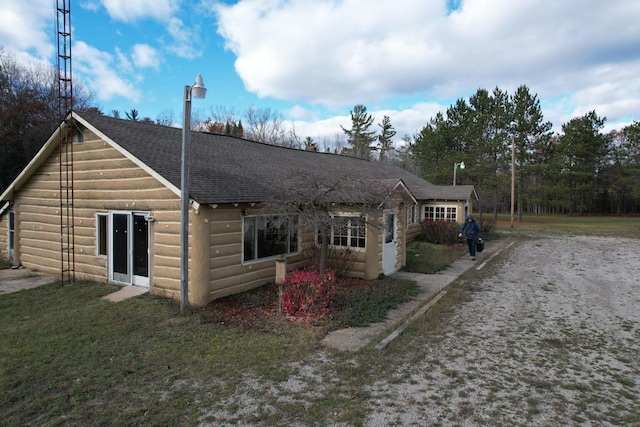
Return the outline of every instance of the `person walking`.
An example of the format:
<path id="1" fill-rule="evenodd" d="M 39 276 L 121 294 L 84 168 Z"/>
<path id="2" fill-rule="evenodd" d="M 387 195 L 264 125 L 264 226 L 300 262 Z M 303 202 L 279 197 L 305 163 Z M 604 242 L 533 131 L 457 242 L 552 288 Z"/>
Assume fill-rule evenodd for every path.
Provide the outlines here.
<path id="1" fill-rule="evenodd" d="M 473 215 L 469 214 L 461 227 L 459 232 L 458 237 L 465 237 L 468 245 L 469 250 L 469 254 L 472 260 L 475 260 L 476 250 L 476 245 L 478 240 L 482 240 L 482 233 L 480 225 L 474 219 Z"/>

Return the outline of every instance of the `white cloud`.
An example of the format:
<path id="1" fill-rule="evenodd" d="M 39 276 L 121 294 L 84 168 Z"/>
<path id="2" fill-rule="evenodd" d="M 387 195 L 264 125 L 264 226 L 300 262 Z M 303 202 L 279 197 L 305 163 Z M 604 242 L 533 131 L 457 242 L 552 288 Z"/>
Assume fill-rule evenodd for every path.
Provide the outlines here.
<path id="1" fill-rule="evenodd" d="M 167 21 L 177 9 L 179 4 L 179 0 L 102 0 L 103 4 L 109 15 L 113 18 L 117 20 L 130 23 L 138 20 L 150 18 L 162 21 Z"/>
<path id="2" fill-rule="evenodd" d="M 27 2 L 23 0 L 3 0 L 0 10 L 0 45 L 12 50 L 17 55 L 21 57 L 31 56 L 40 59 L 50 59 L 55 53 L 55 47 L 50 41 L 49 37 L 54 31 L 55 19 L 55 10 L 50 0 L 34 0 Z"/>
<path id="3" fill-rule="evenodd" d="M 146 44 L 135 44 L 132 49 L 132 60 L 136 67 L 137 68 L 150 68 L 158 70 L 161 61 L 160 56 L 157 50 Z"/>
<path id="4" fill-rule="evenodd" d="M 201 41 L 199 35 L 199 29 L 197 26 L 192 29 L 186 26 L 181 19 L 174 17 L 169 19 L 167 29 L 173 39 L 172 43 L 168 46 L 169 51 L 182 58 L 193 59 L 202 56 L 201 45 Z"/>
<path id="5" fill-rule="evenodd" d="M 141 97 L 141 92 L 130 82 L 123 78 L 118 74 L 114 65 L 114 59 L 110 54 L 100 51 L 94 47 L 90 46 L 83 42 L 78 42 L 73 45 L 74 53 L 74 65 L 75 69 L 83 80 L 96 92 L 97 99 L 103 101 L 107 101 L 117 97 L 122 97 L 137 103 Z"/>
<path id="6" fill-rule="evenodd" d="M 219 23 L 219 32 L 226 40 L 226 45 L 237 57 L 235 66 L 247 89 L 261 97 L 270 97 L 297 102 L 343 107 L 358 104 L 379 104 L 392 97 L 422 95 L 441 100 L 472 95 L 480 87 L 491 89 L 496 86 L 511 92 L 524 83 L 542 99 L 562 98 L 567 100 L 565 113 L 570 113 L 581 105 L 592 105 L 600 115 L 606 115 L 613 120 L 633 114 L 640 99 L 640 50 L 637 45 L 640 38 L 640 3 L 635 0 L 620 0 L 613 6 L 600 0 L 548 2 L 543 5 L 536 0 L 462 0 L 455 11 L 448 13 L 446 1 L 403 0 L 389 1 L 347 0 L 315 0 L 285 1 L 241 0 L 232 5 L 218 4 L 215 9 Z"/>
<path id="7" fill-rule="evenodd" d="M 185 4 L 181 11 L 180 6 L 181 0 L 102 0 L 104 6 L 111 18 L 127 23 L 131 23 L 146 19 L 153 19 L 166 26 L 166 31 L 171 39 L 165 43 L 166 50 L 182 58 L 191 59 L 201 57 L 201 39 L 199 35 L 200 28 L 197 24 L 190 28 L 177 14 L 189 15 L 187 19 L 191 21 L 195 12 L 200 6 Z M 157 53 L 152 52 L 149 46 L 145 45 L 133 53 L 134 61 L 141 67 L 157 68 L 160 62 Z M 163 35 L 158 33 L 158 39 L 163 39 Z M 91 7 L 90 3 L 87 8 Z"/>
<path id="8" fill-rule="evenodd" d="M 120 48 L 116 47 L 115 50 L 116 58 L 117 56 L 119 70 L 122 72 L 129 72 L 133 71 L 133 65 L 126 54 L 121 51 Z"/>
<path id="9" fill-rule="evenodd" d="M 95 12 L 99 10 L 101 5 L 99 0 L 84 0 L 86 1 L 81 1 L 79 4 L 81 8 Z"/>
<path id="10" fill-rule="evenodd" d="M 404 135 L 407 134 L 412 137 L 426 125 L 431 117 L 435 116 L 440 111 L 444 111 L 449 106 L 436 103 L 416 103 L 408 108 L 401 110 L 393 110 L 383 109 L 368 111 L 374 119 L 371 130 L 380 131 L 379 123 L 381 123 L 385 115 L 389 117 L 392 124 L 397 133 L 393 140 L 397 145 L 401 141 Z M 318 120 L 314 119 L 310 111 L 303 112 L 312 119 L 297 118 L 294 122 L 296 132 L 301 139 L 309 136 L 313 138 L 317 141 L 322 140 L 333 141 L 337 138 L 345 138 L 341 126 L 347 128 L 351 128 L 351 118 L 349 114 L 345 115 L 338 115 L 328 119 Z"/>
<path id="11" fill-rule="evenodd" d="M 286 116 L 291 118 L 294 120 L 302 120 L 304 121 L 317 120 L 319 115 L 315 112 L 303 107 L 299 105 L 295 105 L 284 112 Z"/>

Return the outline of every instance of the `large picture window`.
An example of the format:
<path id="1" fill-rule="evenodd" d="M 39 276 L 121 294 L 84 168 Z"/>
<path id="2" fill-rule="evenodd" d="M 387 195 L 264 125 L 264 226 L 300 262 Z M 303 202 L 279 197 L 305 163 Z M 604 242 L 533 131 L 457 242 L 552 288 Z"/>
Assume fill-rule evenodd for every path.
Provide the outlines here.
<path id="1" fill-rule="evenodd" d="M 329 244 L 337 247 L 360 248 L 365 248 L 366 244 L 366 224 L 365 220 L 359 217 L 334 217 L 329 236 Z"/>
<path id="2" fill-rule="evenodd" d="M 429 205 L 424 206 L 424 220 L 430 220 L 434 221 L 438 220 L 443 221 L 457 221 L 457 207 L 455 206 Z"/>
<path id="3" fill-rule="evenodd" d="M 298 252 L 299 248 L 298 235 L 298 217 L 290 215 L 282 215 L 278 216 L 254 216 L 244 217 L 243 226 L 243 261 L 250 261 L 272 257 L 279 255 L 289 254 Z"/>

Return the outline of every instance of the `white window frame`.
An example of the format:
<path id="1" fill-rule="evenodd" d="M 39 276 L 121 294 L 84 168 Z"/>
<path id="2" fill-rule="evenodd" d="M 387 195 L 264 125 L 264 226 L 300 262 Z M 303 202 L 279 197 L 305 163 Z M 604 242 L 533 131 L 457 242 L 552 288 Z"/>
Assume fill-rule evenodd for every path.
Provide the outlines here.
<path id="1" fill-rule="evenodd" d="M 334 248 L 348 248 L 354 251 L 365 251 L 367 242 L 367 227 L 366 218 L 357 215 L 346 213 L 331 215 L 332 219 L 341 218 L 347 219 L 346 229 L 346 233 L 344 236 L 340 235 L 336 236 L 336 225 L 332 223 L 329 233 L 329 247 Z M 336 244 L 336 237 L 341 237 L 346 240 L 346 245 Z M 353 230 L 359 230 L 363 231 L 364 236 L 358 235 L 353 235 Z M 358 245 L 354 246 L 351 244 L 353 238 L 358 242 L 362 241 L 362 246 Z M 319 230 L 316 231 L 316 243 L 319 244 Z M 355 225 L 350 222 L 354 219 L 361 223 Z"/>
<path id="2" fill-rule="evenodd" d="M 446 221 L 457 222 L 458 216 L 458 210 L 459 210 L 457 205 L 443 204 L 427 204 L 422 206 L 422 214 L 421 216 L 423 221 L 427 219 L 430 220 Z M 428 210 L 432 210 L 432 212 L 428 212 Z"/>

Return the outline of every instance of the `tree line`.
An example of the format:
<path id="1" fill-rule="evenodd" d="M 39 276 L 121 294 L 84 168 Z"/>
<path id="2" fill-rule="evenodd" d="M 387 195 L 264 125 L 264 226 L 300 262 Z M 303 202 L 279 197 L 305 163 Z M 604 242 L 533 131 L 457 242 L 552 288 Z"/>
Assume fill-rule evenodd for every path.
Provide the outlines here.
<path id="1" fill-rule="evenodd" d="M 560 133 L 552 132 L 552 124 L 544 119 L 537 96 L 531 93 L 528 87 L 522 85 L 512 95 L 496 87 L 492 92 L 481 88 L 467 100 L 459 99 L 443 113 L 438 113 L 417 134 L 411 144 L 411 154 L 423 177 L 434 184 L 446 185 L 451 183 L 454 165 L 464 161 L 466 169 L 458 171 L 458 183 L 474 185 L 480 196 L 482 212 L 490 211 L 495 215 L 509 210 L 511 186 L 511 165 L 514 164 L 516 204 L 519 219 L 523 213 L 544 214 L 637 214 L 640 206 L 640 122 L 636 121 L 620 130 L 604 133 L 603 129 L 606 119 L 591 111 L 562 125 Z"/>
<path id="2" fill-rule="evenodd" d="M 377 123 L 364 105 L 356 105 L 350 113 L 350 127 L 341 126 L 334 136 L 316 141 L 298 136 L 294 124 L 286 122 L 281 114 L 268 108 L 250 107 L 242 113 L 220 106 L 211 109 L 208 113 L 198 109 L 192 113 L 192 128 L 298 149 L 311 149 L 396 164 L 410 170 L 436 185 L 451 185 L 454 165 L 464 162 L 466 169 L 457 171 L 457 183 L 474 185 L 481 198 L 481 210 L 495 214 L 509 210 L 510 199 L 512 152 L 516 179 L 515 190 L 518 213 L 605 214 L 637 214 L 640 202 L 640 122 L 635 122 L 619 130 L 603 133 L 605 119 L 593 111 L 562 124 L 561 133 L 554 133 L 550 122 L 544 120 L 538 97 L 523 84 L 512 95 L 496 87 L 493 91 L 478 89 L 468 100 L 460 99 L 428 121 L 413 137 L 405 133 L 400 144 L 394 144 L 395 130 L 388 115 Z M 4 190 L 36 153 L 59 124 L 56 68 L 38 63 L 20 64 L 0 47 L 0 191 Z M 154 121 L 133 109 L 124 114 L 126 119 L 172 126 L 178 123 L 172 111 L 164 110 Z M 93 104 L 93 96 L 78 82 L 74 82 L 74 108 L 102 112 Z M 111 116 L 122 118 L 119 111 L 113 110 Z"/>

